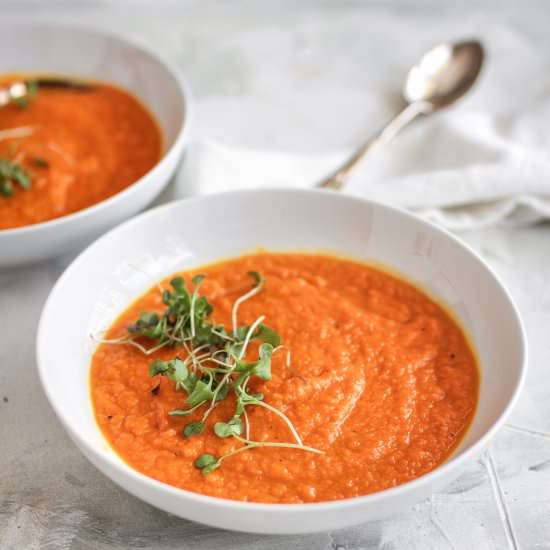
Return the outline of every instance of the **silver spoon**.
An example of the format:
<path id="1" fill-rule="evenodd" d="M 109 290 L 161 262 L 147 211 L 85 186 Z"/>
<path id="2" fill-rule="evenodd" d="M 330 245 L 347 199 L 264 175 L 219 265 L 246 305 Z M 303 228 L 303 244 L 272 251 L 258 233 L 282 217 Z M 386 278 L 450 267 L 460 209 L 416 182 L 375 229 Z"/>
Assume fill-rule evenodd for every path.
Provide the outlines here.
<path id="1" fill-rule="evenodd" d="M 71 89 L 81 91 L 89 91 L 92 87 L 87 83 L 69 79 L 52 77 L 46 77 L 33 80 L 22 80 L 13 82 L 7 85 L 0 85 L 0 107 L 3 107 L 15 101 L 23 99 L 27 97 L 31 91 L 33 87 L 44 88 L 52 88 Z"/>
<path id="2" fill-rule="evenodd" d="M 402 129 L 419 115 L 429 115 L 452 104 L 464 95 L 472 86 L 478 77 L 483 63 L 484 51 L 480 41 L 465 41 L 457 43 L 443 43 L 428 51 L 415 66 L 411 68 L 407 76 L 402 92 L 405 104 L 402 110 L 376 135 L 364 144 L 337 170 L 318 184 L 317 187 L 339 189 L 344 185 L 353 169 L 372 148 L 388 142 Z"/>

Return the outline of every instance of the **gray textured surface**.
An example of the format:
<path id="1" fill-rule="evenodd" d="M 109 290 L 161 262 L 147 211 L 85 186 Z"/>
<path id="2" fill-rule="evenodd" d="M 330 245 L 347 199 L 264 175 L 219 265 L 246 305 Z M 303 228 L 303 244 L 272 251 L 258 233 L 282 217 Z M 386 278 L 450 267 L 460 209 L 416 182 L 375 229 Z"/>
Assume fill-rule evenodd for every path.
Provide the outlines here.
<path id="1" fill-rule="evenodd" d="M 526 322 L 531 356 L 527 387 L 508 425 L 498 436 L 486 457 L 475 463 L 449 488 L 398 517 L 338 532 L 299 537 L 266 537 L 222 532 L 169 516 L 124 493 L 91 466 L 67 438 L 41 392 L 35 366 L 34 337 L 42 303 L 69 258 L 10 273 L 0 274 L 0 549 L 111 549 L 140 548 L 347 549 L 510 549 L 550 549 L 550 296 L 550 224 L 521 229 L 492 229 L 463 235 L 492 265 L 512 291 Z M 389 36 L 368 27 L 372 13 L 399 11 L 406 19 L 409 8 L 393 3 L 302 3 L 298 9 L 291 3 L 158 2 L 155 10 L 141 2 L 32 2 L 2 2 L 0 18 L 40 17 L 102 24 L 148 40 L 173 53 L 190 76 L 197 99 L 195 137 L 212 137 L 236 144 L 271 146 L 300 151 L 324 151 L 350 144 L 383 118 L 392 105 L 361 102 L 364 92 L 374 82 L 394 91 L 405 67 L 389 62 L 387 74 L 374 76 L 356 70 L 364 61 L 363 47 L 372 50 Z M 454 35 L 480 31 L 509 32 L 511 44 L 522 43 L 513 25 L 526 29 L 529 15 L 505 5 L 474 3 L 450 5 L 431 35 L 408 35 L 419 51 L 448 32 Z M 429 19 L 431 2 L 421 2 L 418 9 Z M 549 93 L 532 86 L 532 98 Z M 530 9 L 540 8 L 549 28 L 550 18 L 537 2 Z M 544 36 L 534 31 L 528 35 L 535 41 Z M 495 25 L 506 22 L 505 31 Z"/>

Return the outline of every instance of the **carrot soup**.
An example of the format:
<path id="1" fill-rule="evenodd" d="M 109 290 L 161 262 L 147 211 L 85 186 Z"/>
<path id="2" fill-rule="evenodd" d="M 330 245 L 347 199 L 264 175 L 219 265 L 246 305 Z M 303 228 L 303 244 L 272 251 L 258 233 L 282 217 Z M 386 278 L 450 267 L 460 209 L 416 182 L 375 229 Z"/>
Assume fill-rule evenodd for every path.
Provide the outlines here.
<path id="1" fill-rule="evenodd" d="M 116 320 L 97 346 L 91 365 L 91 394 L 97 422 L 110 445 L 126 463 L 139 472 L 173 486 L 211 496 L 246 501 L 272 503 L 309 503 L 361 496 L 405 483 L 429 472 L 445 461 L 458 445 L 471 422 L 477 402 L 479 378 L 476 359 L 461 328 L 442 307 L 410 283 L 371 266 L 326 255 L 263 252 L 225 261 L 170 278 L 143 295 Z"/>
<path id="2" fill-rule="evenodd" d="M 128 92 L 111 84 L 96 82 L 87 82 L 78 86 L 29 87 L 29 95 L 0 109 L 0 230 L 20 227 L 47 221 L 79 211 L 114 195 L 134 183 L 152 168 L 161 158 L 162 137 L 156 121 L 143 105 Z M 15 80 L 15 76 L 0 77 L 1 87 Z"/>

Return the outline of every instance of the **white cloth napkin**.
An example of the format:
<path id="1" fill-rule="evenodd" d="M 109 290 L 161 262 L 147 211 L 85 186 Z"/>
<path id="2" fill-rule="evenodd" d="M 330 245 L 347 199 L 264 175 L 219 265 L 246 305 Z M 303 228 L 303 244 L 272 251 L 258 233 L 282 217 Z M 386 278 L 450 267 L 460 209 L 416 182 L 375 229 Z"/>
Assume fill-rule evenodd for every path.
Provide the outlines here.
<path id="1" fill-rule="evenodd" d="M 550 149 L 543 146 L 550 143 L 550 137 L 536 141 L 535 137 L 545 135 L 543 120 L 550 121 L 550 117 L 527 113 L 513 120 L 495 120 L 481 113 L 462 113 L 458 115 L 449 112 L 439 116 L 435 122 L 419 121 L 414 131 L 416 143 L 408 139 L 409 151 L 403 143 L 386 180 L 378 175 L 376 181 L 368 177 L 370 158 L 366 159 L 343 191 L 410 209 L 450 229 L 476 228 L 498 223 L 520 225 L 550 218 Z M 211 141 L 198 141 L 189 146 L 174 187 L 170 192 L 170 199 L 229 190 L 265 187 L 311 187 L 336 167 L 350 152 L 340 152 L 324 155 L 305 155 L 238 148 Z M 397 146 L 389 143 L 388 148 Z"/>
<path id="2" fill-rule="evenodd" d="M 518 109 L 501 114 L 466 110 L 461 106 L 416 122 L 393 142 L 371 153 L 357 169 L 344 191 L 410 209 L 450 229 L 464 229 L 482 227 L 497 223 L 519 225 L 550 219 L 550 101 L 533 103 L 531 109 L 520 111 L 518 100 Z M 328 154 L 308 155 L 240 148 L 203 140 L 191 144 L 186 152 L 180 173 L 168 199 L 235 189 L 277 186 L 310 187 L 335 169 L 351 151 L 341 151 Z"/>

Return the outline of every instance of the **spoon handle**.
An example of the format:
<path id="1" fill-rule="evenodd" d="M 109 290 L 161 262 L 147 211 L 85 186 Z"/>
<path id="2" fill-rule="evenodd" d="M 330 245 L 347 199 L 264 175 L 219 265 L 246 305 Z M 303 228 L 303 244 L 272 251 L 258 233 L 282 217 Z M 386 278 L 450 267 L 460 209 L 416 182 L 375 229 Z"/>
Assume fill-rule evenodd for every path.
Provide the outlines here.
<path id="1" fill-rule="evenodd" d="M 356 150 L 348 160 L 333 173 L 325 179 L 318 183 L 317 187 L 324 188 L 328 188 L 337 190 L 341 189 L 348 179 L 351 172 L 355 167 L 366 155 L 370 151 L 376 147 L 387 143 L 394 138 L 397 133 L 420 114 L 427 114 L 431 112 L 432 108 L 430 103 L 422 101 L 417 101 L 408 104 L 385 125 L 382 130 Z"/>

